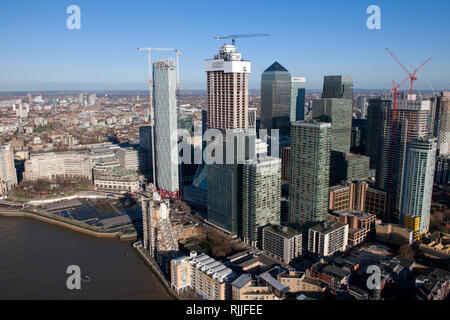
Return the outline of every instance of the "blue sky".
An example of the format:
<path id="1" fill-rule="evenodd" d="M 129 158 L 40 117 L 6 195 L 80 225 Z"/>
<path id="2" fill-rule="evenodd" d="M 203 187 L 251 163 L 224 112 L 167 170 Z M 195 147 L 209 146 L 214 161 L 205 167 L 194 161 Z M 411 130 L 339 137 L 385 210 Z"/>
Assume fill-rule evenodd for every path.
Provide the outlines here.
<path id="1" fill-rule="evenodd" d="M 324 74 L 347 74 L 353 76 L 355 87 L 381 89 L 390 87 L 392 80 L 401 81 L 406 75 L 397 63 L 386 53 L 385 48 L 390 48 L 409 69 L 413 69 L 429 57 L 433 60 L 420 71 L 416 87 L 428 90 L 430 81 L 435 89 L 450 89 L 450 26 L 448 22 L 449 0 L 420 1 L 392 0 L 386 1 L 338 0 L 279 0 L 275 1 L 259 0 L 196 1 L 112 0 L 17 0 L 0 2 L 0 91 L 17 90 L 94 89 L 146 89 L 146 55 L 137 51 L 138 47 L 175 47 L 181 51 L 181 89 L 205 89 L 204 59 L 212 58 L 223 41 L 216 41 L 213 36 L 237 33 L 269 33 L 271 37 L 238 39 L 237 45 L 244 58 L 252 61 L 251 89 L 259 88 L 261 72 L 276 60 L 289 70 L 293 76 L 306 76 L 308 89 L 321 88 Z M 81 30 L 67 30 L 66 25 L 66 8 L 74 3 L 81 8 Z M 366 28 L 367 7 L 372 4 L 380 6 L 382 30 L 370 30 Z M 166 58 L 168 53 L 157 53 L 154 58 Z"/>

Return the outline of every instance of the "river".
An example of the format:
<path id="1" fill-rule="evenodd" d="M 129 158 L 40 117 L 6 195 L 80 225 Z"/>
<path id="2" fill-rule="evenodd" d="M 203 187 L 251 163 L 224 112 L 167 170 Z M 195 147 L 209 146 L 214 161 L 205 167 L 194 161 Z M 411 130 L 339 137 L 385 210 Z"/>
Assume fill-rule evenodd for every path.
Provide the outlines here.
<path id="1" fill-rule="evenodd" d="M 130 242 L 122 242 L 118 240 L 99 239 L 54 225 L 32 219 L 0 216 L 0 299 L 140 299 L 171 299 L 163 287 L 143 261 L 134 250 Z M 81 283 L 81 290 L 68 290 L 66 284 L 66 280 L 70 275 L 66 274 L 66 270 L 69 265 L 78 265 L 83 273 L 90 277 L 90 281 Z"/>

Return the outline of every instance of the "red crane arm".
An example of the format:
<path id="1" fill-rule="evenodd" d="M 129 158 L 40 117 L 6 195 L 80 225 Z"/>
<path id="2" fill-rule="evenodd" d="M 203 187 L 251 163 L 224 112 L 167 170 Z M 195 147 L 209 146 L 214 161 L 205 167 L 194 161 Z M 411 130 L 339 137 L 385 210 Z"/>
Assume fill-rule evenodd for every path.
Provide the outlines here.
<path id="1" fill-rule="evenodd" d="M 394 54 L 395 53 L 391 52 L 387 47 L 386 49 L 388 52 L 397 62 L 410 77 L 413 75 L 406 69 L 406 68 L 399 60 Z"/>
<path id="2" fill-rule="evenodd" d="M 426 64 L 430 61 L 431 61 L 431 58 L 429 58 L 424 62 L 414 71 L 413 75 L 414 75 Z"/>

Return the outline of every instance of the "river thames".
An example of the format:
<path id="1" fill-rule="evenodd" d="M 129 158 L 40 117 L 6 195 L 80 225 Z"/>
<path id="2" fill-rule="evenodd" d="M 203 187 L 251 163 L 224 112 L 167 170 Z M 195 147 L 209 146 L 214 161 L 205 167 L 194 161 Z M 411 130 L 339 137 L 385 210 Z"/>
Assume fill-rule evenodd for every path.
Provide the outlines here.
<path id="1" fill-rule="evenodd" d="M 164 288 L 134 250 L 131 242 L 122 242 L 118 240 L 100 239 L 47 223 L 27 218 L 5 217 L 0 217 L 0 299 L 141 299 L 171 299 Z M 78 265 L 83 275 L 87 275 L 92 280 L 81 283 L 81 290 L 68 290 L 66 284 L 67 279 L 70 275 L 65 273 L 68 265 Z"/>

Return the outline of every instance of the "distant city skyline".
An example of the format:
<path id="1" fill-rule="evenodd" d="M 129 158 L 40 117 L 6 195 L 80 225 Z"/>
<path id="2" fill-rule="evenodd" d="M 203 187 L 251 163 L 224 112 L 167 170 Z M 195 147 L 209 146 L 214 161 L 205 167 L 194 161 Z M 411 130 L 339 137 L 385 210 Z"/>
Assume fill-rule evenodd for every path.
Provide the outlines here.
<path id="1" fill-rule="evenodd" d="M 0 91 L 95 90 L 145 90 L 147 83 L 146 57 L 137 51 L 138 46 L 173 47 L 181 50 L 181 90 L 206 89 L 205 59 L 209 59 L 225 41 L 216 41 L 213 36 L 240 33 L 269 33 L 271 37 L 237 39 L 237 47 L 243 58 L 252 62 L 252 72 L 249 78 L 249 89 L 260 89 L 261 73 L 277 60 L 294 76 L 307 77 L 306 89 L 322 89 L 323 76 L 340 74 L 353 76 L 355 89 L 390 89 L 394 79 L 398 84 L 407 75 L 385 50 L 388 46 L 411 71 L 430 56 L 432 60 L 419 74 L 415 89 L 430 90 L 429 80 L 435 90 L 450 89 L 450 80 L 446 78 L 450 65 L 450 45 L 444 40 L 450 29 L 446 17 L 450 3 L 444 0 L 435 0 L 432 4 L 419 1 L 379 1 L 375 3 L 354 0 L 342 2 L 328 1 L 259 1 L 231 2 L 223 3 L 203 1 L 187 2 L 183 1 L 159 2 L 137 1 L 57 1 L 44 0 L 39 2 L 26 1 L 4 2 L 0 5 L 0 25 L 3 49 L 0 53 Z M 81 30 L 66 29 L 66 7 L 76 3 L 81 9 Z M 370 30 L 366 27 L 367 7 L 373 3 L 381 8 L 381 30 Z M 173 54 L 155 53 L 155 59 L 168 58 Z"/>

